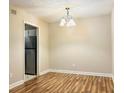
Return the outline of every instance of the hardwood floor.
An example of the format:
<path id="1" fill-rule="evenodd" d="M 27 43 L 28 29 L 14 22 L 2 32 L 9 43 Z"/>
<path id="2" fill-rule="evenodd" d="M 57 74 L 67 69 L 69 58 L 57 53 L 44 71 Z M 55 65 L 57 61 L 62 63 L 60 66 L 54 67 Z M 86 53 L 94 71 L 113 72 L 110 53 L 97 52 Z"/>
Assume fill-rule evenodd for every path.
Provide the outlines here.
<path id="1" fill-rule="evenodd" d="M 46 74 L 38 77 L 29 81 L 25 82 L 24 84 L 10 90 L 10 93 L 114 93 L 114 88 L 113 90 L 114 86 L 113 83 L 112 78 L 105 77 L 91 76 L 87 76 L 74 74 L 70 74 L 56 73 L 50 72 Z"/>

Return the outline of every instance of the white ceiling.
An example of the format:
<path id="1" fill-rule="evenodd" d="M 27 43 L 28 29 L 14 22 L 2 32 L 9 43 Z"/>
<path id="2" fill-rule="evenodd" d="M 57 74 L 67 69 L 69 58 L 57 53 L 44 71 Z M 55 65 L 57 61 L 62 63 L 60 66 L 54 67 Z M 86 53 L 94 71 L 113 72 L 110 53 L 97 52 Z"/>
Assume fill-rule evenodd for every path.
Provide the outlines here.
<path id="1" fill-rule="evenodd" d="M 65 15 L 66 11 L 65 12 L 65 7 L 70 7 L 70 14 L 75 18 L 80 18 L 84 17 L 93 16 L 104 15 L 110 13 L 113 7 L 113 5 L 114 1 L 112 0 L 10 0 L 10 4 L 23 8 L 27 11 L 35 15 L 36 16 L 40 17 L 46 21 L 50 23 L 52 22 L 59 21 L 60 18 Z"/>

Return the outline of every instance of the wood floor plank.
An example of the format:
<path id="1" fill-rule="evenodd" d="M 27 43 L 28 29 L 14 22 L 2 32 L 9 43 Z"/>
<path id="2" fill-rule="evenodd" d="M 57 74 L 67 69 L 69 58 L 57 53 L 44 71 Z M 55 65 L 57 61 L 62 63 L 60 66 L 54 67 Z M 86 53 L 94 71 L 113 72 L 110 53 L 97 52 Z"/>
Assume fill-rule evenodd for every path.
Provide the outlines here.
<path id="1" fill-rule="evenodd" d="M 114 93 L 114 86 L 112 78 L 106 77 L 90 76 L 80 75 L 76 74 L 72 74 L 58 73 L 49 72 L 49 73 L 42 75 L 36 78 L 26 82 L 23 84 L 10 90 L 10 93 Z"/>

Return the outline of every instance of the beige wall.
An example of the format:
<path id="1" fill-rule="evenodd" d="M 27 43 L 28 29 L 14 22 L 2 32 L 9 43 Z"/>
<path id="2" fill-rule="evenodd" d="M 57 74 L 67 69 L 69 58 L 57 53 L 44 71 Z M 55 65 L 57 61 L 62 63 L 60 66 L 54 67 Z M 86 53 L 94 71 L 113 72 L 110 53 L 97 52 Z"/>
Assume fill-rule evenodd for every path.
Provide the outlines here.
<path id="1" fill-rule="evenodd" d="M 87 72 L 91 72 L 108 73 L 112 73 L 112 56 L 111 31 L 111 19 L 110 15 L 107 15 L 103 16 L 92 17 L 76 20 L 77 26 L 70 28 L 65 27 L 61 27 L 57 24 L 59 23 L 49 24 L 49 28 L 50 46 L 50 68 L 54 69 L 75 70 Z"/>
<path id="2" fill-rule="evenodd" d="M 9 36 L 10 44 L 9 42 L 10 46 L 10 73 L 12 77 L 10 77 L 10 84 L 18 81 L 23 80 L 24 76 L 24 21 L 26 21 L 39 27 L 39 57 L 38 61 L 39 59 L 39 63 L 40 65 L 39 66 L 40 70 L 39 68 L 39 73 L 44 70 L 48 69 L 49 67 L 48 60 L 49 62 L 48 55 L 48 24 L 45 22 L 41 21 L 37 18 L 33 16 L 32 15 L 27 13 L 21 9 L 11 6 L 10 9 L 14 9 L 18 12 L 17 13 L 16 15 L 10 14 L 10 38 Z"/>
<path id="3" fill-rule="evenodd" d="M 111 13 L 111 25 L 112 37 L 112 69 L 113 79 L 114 77 L 114 8 Z"/>
<path id="4" fill-rule="evenodd" d="M 77 26 L 72 28 L 62 27 L 59 26 L 58 23 L 49 24 L 49 25 L 45 22 L 29 14 L 21 9 L 14 7 L 11 6 L 10 9 L 16 9 L 17 11 L 17 15 L 10 14 L 10 66 L 10 74 L 12 74 L 12 77 L 10 77 L 10 84 L 11 84 L 18 81 L 23 80 L 24 76 L 24 25 L 24 21 L 26 21 L 35 25 L 39 27 L 39 73 L 49 68 L 55 69 L 70 70 L 75 70 L 87 72 L 111 73 L 112 73 L 112 47 L 111 26 L 111 16 L 109 15 L 93 17 L 81 19 L 76 20 Z"/>

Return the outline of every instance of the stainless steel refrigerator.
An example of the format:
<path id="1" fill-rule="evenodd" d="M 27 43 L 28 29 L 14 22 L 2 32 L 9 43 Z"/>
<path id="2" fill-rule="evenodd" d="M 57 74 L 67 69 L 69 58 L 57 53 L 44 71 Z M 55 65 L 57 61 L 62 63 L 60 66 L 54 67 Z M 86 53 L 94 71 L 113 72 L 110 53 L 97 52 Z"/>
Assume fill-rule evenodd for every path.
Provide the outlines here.
<path id="1" fill-rule="evenodd" d="M 36 75 L 37 73 L 37 33 L 36 32 L 37 28 L 35 27 L 33 27 L 30 25 L 25 24 L 25 74 L 32 75 Z"/>

